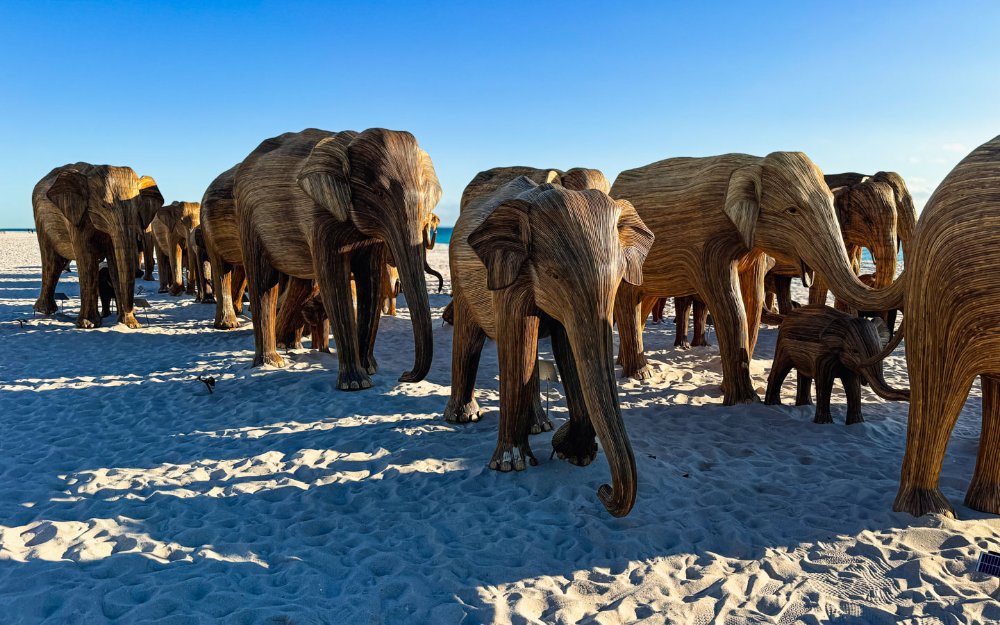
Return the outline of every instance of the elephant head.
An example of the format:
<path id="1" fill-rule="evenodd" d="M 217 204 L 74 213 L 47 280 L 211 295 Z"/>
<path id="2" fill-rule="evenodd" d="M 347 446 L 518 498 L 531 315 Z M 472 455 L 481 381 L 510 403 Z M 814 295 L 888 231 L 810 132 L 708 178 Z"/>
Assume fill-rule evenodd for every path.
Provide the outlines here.
<path id="1" fill-rule="evenodd" d="M 428 295 L 424 273 L 424 231 L 428 216 L 442 193 L 430 158 L 418 145 L 413 135 L 407 132 L 371 128 L 360 133 L 342 132 L 322 140 L 315 146 L 298 174 L 299 185 L 316 203 L 330 211 L 338 222 L 349 222 L 363 234 L 384 243 L 399 272 L 403 292 L 411 313 L 415 344 L 415 361 L 412 370 L 403 374 L 400 381 L 411 382 L 422 380 L 430 368 L 433 342 Z"/>
<path id="2" fill-rule="evenodd" d="M 892 401 L 909 401 L 909 391 L 891 388 L 886 382 L 883 374 L 882 361 L 884 357 L 881 353 L 889 342 L 889 330 L 883 321 L 878 318 L 871 320 L 859 317 L 845 316 L 830 323 L 820 334 L 820 340 L 831 354 L 835 355 L 844 366 L 860 375 L 876 394 L 884 399 Z"/>
<path id="3" fill-rule="evenodd" d="M 424 226 L 423 233 L 423 242 L 426 250 L 432 250 L 436 243 L 437 232 L 440 222 L 440 217 L 433 213 L 429 213 L 428 218 Z"/>
<path id="4" fill-rule="evenodd" d="M 894 190 L 889 184 L 866 178 L 860 182 L 835 188 L 831 187 L 838 218 L 845 243 L 854 248 L 868 248 L 872 254 L 876 269 L 874 287 L 885 288 L 891 284 L 895 276 L 899 243 L 897 227 L 897 210 Z"/>
<path id="5" fill-rule="evenodd" d="M 119 320 L 131 327 L 139 327 L 133 312 L 135 265 L 138 254 L 138 242 L 164 200 L 154 180 L 148 176 L 139 177 L 130 167 L 102 166 L 81 166 L 65 168 L 56 176 L 46 194 L 47 198 L 54 203 L 73 226 L 83 228 L 88 224 L 108 235 L 112 242 L 116 273 L 112 276 L 119 313 Z"/>
<path id="6" fill-rule="evenodd" d="M 913 237 L 914 231 L 916 226 L 917 216 L 912 197 L 902 177 L 898 173 L 880 171 L 873 175 L 871 179 L 876 182 L 887 184 L 892 187 L 897 217 L 897 233 L 899 241 L 903 249 L 904 259 L 906 255 L 908 246 Z"/>
<path id="7" fill-rule="evenodd" d="M 654 239 L 628 200 L 613 201 L 607 194 L 597 190 L 575 191 L 551 184 L 542 184 L 501 203 L 468 237 L 468 243 L 486 267 L 488 288 L 493 291 L 510 288 L 519 289 L 512 297 L 526 298 L 565 329 L 588 412 L 608 458 L 613 486 L 603 485 L 597 493 L 608 510 L 617 517 L 628 513 L 634 502 L 636 490 L 635 462 L 618 403 L 612 340 L 613 305 L 621 280 L 641 285 L 643 263 Z M 521 178 L 509 184 L 534 184 L 526 178 Z"/>
<path id="8" fill-rule="evenodd" d="M 903 283 L 899 279 L 886 289 L 873 290 L 859 280 L 848 257 L 834 205 L 834 198 L 819 168 L 804 154 L 795 152 L 777 152 L 764 157 L 760 162 L 738 168 L 731 175 L 725 199 L 725 211 L 748 250 L 756 248 L 783 261 L 807 266 L 824 276 L 835 295 L 849 305 L 862 310 L 887 310 L 902 305 Z"/>

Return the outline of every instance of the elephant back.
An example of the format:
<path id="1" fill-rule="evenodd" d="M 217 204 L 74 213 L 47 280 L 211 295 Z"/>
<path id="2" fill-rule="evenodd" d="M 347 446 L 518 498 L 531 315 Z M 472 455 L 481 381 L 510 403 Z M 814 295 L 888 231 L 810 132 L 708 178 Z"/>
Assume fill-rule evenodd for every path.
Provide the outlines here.
<path id="1" fill-rule="evenodd" d="M 204 193 L 200 206 L 200 223 L 206 243 L 206 249 L 211 249 L 226 262 L 234 264 L 243 264 L 235 215 L 235 204 L 233 195 L 235 178 L 239 163 L 216 177 Z"/>

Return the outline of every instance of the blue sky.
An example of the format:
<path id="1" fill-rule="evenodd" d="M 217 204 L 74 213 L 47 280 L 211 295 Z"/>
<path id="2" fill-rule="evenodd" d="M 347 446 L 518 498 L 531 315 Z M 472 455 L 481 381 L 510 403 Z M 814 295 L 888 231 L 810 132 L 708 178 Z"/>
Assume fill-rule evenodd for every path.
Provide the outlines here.
<path id="1" fill-rule="evenodd" d="M 600 168 L 612 179 L 619 171 L 671 156 L 802 149 L 826 172 L 896 170 L 906 178 L 920 207 L 934 187 L 969 150 L 1000 133 L 1000 3 L 852 2 L 681 2 L 569 3 L 255 2 L 0 2 L 0 227 L 32 227 L 31 188 L 52 167 L 73 161 L 127 165 L 156 178 L 167 200 L 199 200 L 209 182 L 269 136 L 313 126 L 334 130 L 379 126 L 412 131 L 432 157 L 445 191 L 437 211 L 448 225 L 456 219 L 461 190 L 477 171 L 499 165 Z"/>

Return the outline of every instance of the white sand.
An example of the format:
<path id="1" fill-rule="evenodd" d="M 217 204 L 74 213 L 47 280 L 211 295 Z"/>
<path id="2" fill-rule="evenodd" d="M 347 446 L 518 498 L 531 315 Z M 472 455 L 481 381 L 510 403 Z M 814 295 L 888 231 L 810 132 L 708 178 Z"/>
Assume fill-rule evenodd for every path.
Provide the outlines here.
<path id="1" fill-rule="evenodd" d="M 480 403 L 489 410 L 481 423 L 460 427 L 441 420 L 449 388 L 451 329 L 436 321 L 434 365 L 426 381 L 404 386 L 395 381 L 413 362 L 408 312 L 383 320 L 376 353 L 382 368 L 367 392 L 334 391 L 336 357 L 295 350 L 284 370 L 252 370 L 252 330 L 213 331 L 213 307 L 155 293 L 156 283 L 143 283 L 154 306 L 149 326 L 135 332 L 120 326 L 84 332 L 73 328 L 78 292 L 75 275 L 64 277 L 59 288 L 70 296 L 68 316 L 16 324 L 27 317 L 40 285 L 40 260 L 31 234 L 0 234 L 0 620 L 5 623 L 509 623 L 810 623 L 927 625 L 1000 622 L 999 579 L 972 572 L 981 549 L 1000 550 L 1000 520 L 961 506 L 978 447 L 979 386 L 954 431 L 941 484 L 963 521 L 891 513 L 905 437 L 906 403 L 886 403 L 864 390 L 865 425 L 844 427 L 844 393 L 836 386 L 833 425 L 812 425 L 812 407 L 721 406 L 718 349 L 675 350 L 672 323 L 648 328 L 645 342 L 660 374 L 652 383 L 622 382 L 620 396 L 641 479 L 636 507 L 627 519 L 610 518 L 594 495 L 609 473 L 603 456 L 583 470 L 549 457 L 551 432 L 531 439 L 541 464 L 516 475 L 486 470 L 496 437 L 497 365 L 495 345 L 486 346 L 480 372 Z M 752 368 L 759 393 L 763 394 L 777 330 L 765 329 Z M 886 362 L 889 382 L 906 385 L 902 349 Z M 556 426 L 567 416 L 560 386 L 551 390 Z M 439 245 L 430 264 L 446 271 L 446 249 Z M 217 391 L 209 395 L 197 375 L 215 375 Z M 436 318 L 450 298 L 433 295 Z M 787 405 L 795 394 L 792 375 L 783 390 Z"/>

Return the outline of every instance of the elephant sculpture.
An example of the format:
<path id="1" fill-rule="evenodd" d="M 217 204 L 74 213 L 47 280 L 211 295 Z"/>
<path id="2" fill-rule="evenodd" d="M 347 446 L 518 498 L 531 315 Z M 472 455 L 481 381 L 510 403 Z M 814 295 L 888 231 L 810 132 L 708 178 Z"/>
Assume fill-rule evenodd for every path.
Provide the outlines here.
<path id="1" fill-rule="evenodd" d="M 193 295 L 195 291 L 193 280 L 194 275 L 193 264 L 188 249 L 188 240 L 191 230 L 200 225 L 200 204 L 195 202 L 185 202 L 176 201 L 161 207 L 152 223 L 152 229 L 156 241 L 157 255 L 160 261 L 160 292 L 167 292 L 175 297 L 185 291 L 184 274 L 185 264 L 189 270 L 186 293 Z"/>
<path id="2" fill-rule="evenodd" d="M 187 246 L 189 257 L 189 265 L 194 274 L 189 276 L 189 285 L 192 281 L 195 286 L 196 302 L 208 304 L 215 304 L 215 299 L 212 284 L 210 261 L 205 244 L 203 226 L 199 225 L 190 230 L 188 237 Z"/>
<path id="3" fill-rule="evenodd" d="M 876 269 L 872 283 L 875 288 L 884 288 L 891 284 L 895 276 L 898 252 L 901 246 L 905 247 L 911 239 L 916 220 L 916 214 L 911 196 L 901 176 L 893 172 L 879 172 L 871 176 L 854 173 L 832 174 L 824 177 L 834 196 L 835 207 L 848 254 L 856 273 L 860 273 L 862 249 L 868 248 L 874 261 Z M 790 282 L 792 278 L 800 275 L 799 268 L 784 263 L 770 273 L 774 276 L 779 311 L 783 314 L 791 309 Z M 823 275 L 817 275 L 814 284 L 803 283 L 810 291 L 809 304 L 825 304 L 828 291 Z"/>
<path id="4" fill-rule="evenodd" d="M 878 396 L 891 401 L 906 401 L 909 397 L 908 392 L 891 388 L 884 379 L 881 351 L 889 340 L 888 329 L 880 318 L 872 322 L 823 305 L 811 305 L 798 308 L 785 315 L 778 334 L 773 362 L 768 381 L 765 404 L 780 405 L 781 384 L 793 367 L 797 372 L 796 405 L 811 405 L 811 382 L 816 381 L 816 396 L 815 423 L 831 423 L 830 402 L 834 378 L 840 379 L 847 396 L 846 424 L 850 425 L 864 422 L 861 410 L 861 380 L 865 381 Z"/>
<path id="5" fill-rule="evenodd" d="M 920 515 L 937 512 L 954 517 L 954 510 L 939 489 L 939 477 L 947 442 L 977 374 L 982 384 L 982 425 L 976 467 L 964 501 L 972 509 L 1000 515 L 1000 300 L 1000 253 L 1000 135 L 972 151 L 948 174 L 929 199 L 915 228 L 911 254 L 906 257 L 906 268 L 899 281 L 905 281 L 904 326 L 911 396 L 905 452 L 894 510 Z"/>
<path id="6" fill-rule="evenodd" d="M 540 335 L 551 334 L 553 347 L 568 397 L 571 421 L 556 433 L 553 442 L 556 453 L 576 464 L 588 464 L 596 454 L 595 433 L 600 438 L 611 468 L 613 486 L 603 485 L 597 494 L 611 514 L 623 517 L 633 506 L 636 489 L 635 462 L 619 409 L 612 351 L 612 316 L 615 294 L 621 282 L 642 283 L 641 265 L 654 238 L 627 201 L 613 201 L 606 193 L 593 189 L 578 191 L 520 176 L 489 194 L 472 199 L 462 207 L 449 251 L 454 289 L 454 330 L 451 396 L 444 415 L 447 420 L 466 421 L 479 412 L 473 391 L 481 350 L 487 335 L 497 340 L 500 368 L 500 420 L 498 444 L 488 466 L 499 471 L 521 470 L 536 462 L 528 442 L 539 396 L 537 378 L 537 342 Z"/>
<path id="7" fill-rule="evenodd" d="M 118 307 L 118 321 L 132 328 L 140 327 L 134 315 L 135 262 L 138 256 L 137 241 L 164 202 L 153 178 L 146 176 L 140 177 L 129 167 L 77 163 L 55 168 L 35 185 L 32 196 L 33 210 L 42 263 L 42 289 L 33 309 L 43 314 L 53 314 L 57 309 L 54 295 L 59 276 L 70 260 L 76 261 L 79 274 L 80 292 L 80 311 L 75 325 L 80 328 L 92 328 L 102 325 L 98 309 L 99 289 L 99 264 L 102 258 L 107 258 Z"/>
<path id="8" fill-rule="evenodd" d="M 235 203 L 233 193 L 237 164 L 216 177 L 206 190 L 201 202 L 200 223 L 211 268 L 212 289 L 215 296 L 216 311 L 213 326 L 218 329 L 234 329 L 240 326 L 238 316 L 242 311 L 242 302 L 246 284 L 239 234 L 236 223 Z"/>
<path id="9" fill-rule="evenodd" d="M 875 291 L 860 282 L 850 266 L 833 203 L 833 197 L 818 167 L 803 153 L 776 152 L 764 157 L 736 154 L 699 158 L 673 158 L 621 173 L 611 189 L 612 197 L 629 200 L 648 227 L 658 236 L 644 266 L 642 286 L 624 284 L 618 292 L 615 317 L 621 341 L 620 358 L 625 376 L 644 378 L 652 374 L 643 352 L 640 317 L 643 298 L 699 295 L 713 315 L 722 358 L 724 405 L 759 401 L 751 383 L 749 367 L 759 323 L 768 256 L 810 267 L 826 276 L 836 294 L 850 304 L 865 308 L 890 308 L 902 301 L 901 284 Z"/>
<path id="10" fill-rule="evenodd" d="M 338 390 L 368 389 L 377 367 L 373 352 L 380 314 L 382 269 L 390 253 L 400 272 L 402 288 L 411 313 L 415 345 L 414 366 L 399 379 L 404 382 L 422 381 L 430 368 L 433 345 L 429 304 L 424 273 L 423 225 L 442 193 L 430 158 L 410 133 L 381 129 L 335 132 L 311 129 L 266 140 L 239 165 L 234 184 L 236 220 L 249 288 L 255 341 L 254 365 L 283 366 L 283 360 L 276 350 L 275 323 L 279 276 L 317 282 L 332 327 L 339 365 Z M 351 294 L 352 273 L 357 287 L 357 312 Z"/>
<path id="11" fill-rule="evenodd" d="M 153 234 L 151 224 L 143 232 L 140 239 L 141 243 L 139 248 L 139 252 L 141 257 L 141 265 L 143 272 L 143 281 L 154 281 L 153 272 L 155 265 L 155 238 Z"/>

